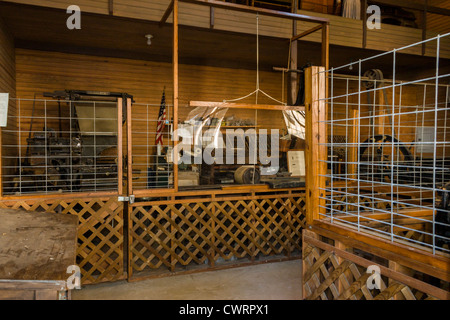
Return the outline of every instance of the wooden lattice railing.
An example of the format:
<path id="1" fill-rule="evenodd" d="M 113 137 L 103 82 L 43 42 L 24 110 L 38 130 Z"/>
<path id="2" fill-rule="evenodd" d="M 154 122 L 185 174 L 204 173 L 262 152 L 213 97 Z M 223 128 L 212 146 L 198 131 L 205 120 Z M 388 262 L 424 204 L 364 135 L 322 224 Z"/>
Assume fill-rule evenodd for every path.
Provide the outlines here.
<path id="1" fill-rule="evenodd" d="M 0 202 L 1 207 L 17 209 L 38 212 L 45 212 L 76 215 L 79 219 L 77 256 L 76 261 L 81 270 L 82 284 L 96 283 L 116 280 L 124 278 L 124 252 L 123 243 L 124 237 L 123 228 L 124 224 L 123 215 L 123 203 L 118 201 L 116 196 L 107 198 L 54 199 L 13 200 L 15 201 Z"/>
<path id="2" fill-rule="evenodd" d="M 144 203 L 137 202 L 130 206 L 130 243 L 129 268 L 130 275 L 144 271 L 173 272 L 195 266 L 211 268 L 225 262 L 238 262 L 244 258 L 251 262 L 260 257 L 276 257 L 283 256 L 289 258 L 299 256 L 301 248 L 301 231 L 305 226 L 305 194 L 284 194 L 282 195 L 253 196 L 207 199 L 172 200 L 148 202 Z"/>
<path id="3" fill-rule="evenodd" d="M 386 260 L 378 256 L 372 256 L 366 259 L 364 253 L 354 248 L 348 247 L 330 238 L 326 238 L 308 230 L 303 230 L 303 297 L 308 300 L 385 300 L 389 299 L 406 300 L 450 299 L 447 282 L 434 278 L 434 286 L 417 278 L 417 273 L 414 269 L 401 267 L 397 262 Z M 370 278 L 374 275 L 367 269 L 374 266 L 380 268 L 379 287 L 372 288 L 371 284 L 375 282 Z"/>

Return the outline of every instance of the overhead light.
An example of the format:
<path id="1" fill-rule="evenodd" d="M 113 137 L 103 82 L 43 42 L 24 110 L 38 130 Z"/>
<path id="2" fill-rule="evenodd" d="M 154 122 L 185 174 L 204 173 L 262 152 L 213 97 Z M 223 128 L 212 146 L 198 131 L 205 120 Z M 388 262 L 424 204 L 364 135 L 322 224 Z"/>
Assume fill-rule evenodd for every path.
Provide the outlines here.
<path id="1" fill-rule="evenodd" d="M 152 40 L 153 36 L 154 35 L 148 34 L 144 36 L 147 38 L 147 45 L 151 46 L 150 45 L 152 44 Z"/>

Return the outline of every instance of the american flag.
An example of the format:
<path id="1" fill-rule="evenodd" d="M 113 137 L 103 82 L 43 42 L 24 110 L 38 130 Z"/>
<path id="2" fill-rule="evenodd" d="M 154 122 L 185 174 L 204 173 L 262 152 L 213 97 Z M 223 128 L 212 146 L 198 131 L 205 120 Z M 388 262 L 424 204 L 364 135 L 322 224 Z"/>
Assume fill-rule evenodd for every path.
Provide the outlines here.
<path id="1" fill-rule="evenodd" d="M 165 95 L 165 91 L 164 89 L 162 96 L 161 104 L 158 118 L 156 134 L 156 145 L 163 145 L 163 141 L 162 132 L 163 131 L 165 127 L 166 117 L 166 110 Z"/>

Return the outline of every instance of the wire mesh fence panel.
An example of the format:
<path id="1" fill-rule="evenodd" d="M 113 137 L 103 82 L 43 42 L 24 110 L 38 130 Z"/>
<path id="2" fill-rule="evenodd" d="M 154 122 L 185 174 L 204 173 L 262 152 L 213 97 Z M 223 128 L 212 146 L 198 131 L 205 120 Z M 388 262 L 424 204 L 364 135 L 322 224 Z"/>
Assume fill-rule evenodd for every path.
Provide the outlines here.
<path id="1" fill-rule="evenodd" d="M 141 104 L 135 103 L 132 107 L 131 131 L 132 131 L 131 141 L 132 145 L 132 180 L 133 190 L 141 190 L 163 188 L 171 188 L 173 185 L 173 162 L 172 158 L 173 144 L 172 138 L 173 124 L 172 106 L 164 103 L 160 105 L 152 104 Z"/>
<path id="2" fill-rule="evenodd" d="M 45 194 L 57 192 L 63 193 L 81 192 L 118 191 L 118 156 L 118 133 L 121 128 L 123 119 L 119 120 L 118 102 L 28 99 L 13 99 L 15 106 L 15 112 L 8 113 L 8 126 L 2 129 L 2 135 L 9 137 L 2 140 L 2 181 L 3 195 Z"/>
<path id="3" fill-rule="evenodd" d="M 320 215 L 333 223 L 354 227 L 359 231 L 376 234 L 396 242 L 401 242 L 434 252 L 449 252 L 450 236 L 449 186 L 450 182 L 450 136 L 447 124 L 449 120 L 449 91 L 450 77 L 447 60 L 440 59 L 441 44 L 450 42 L 450 33 L 426 41 L 427 47 L 436 47 L 436 57 L 426 66 L 415 72 L 410 72 L 414 66 L 404 64 L 402 52 L 416 46 L 421 47 L 423 42 L 355 62 L 348 65 L 326 71 L 329 81 L 329 96 L 326 100 L 327 108 L 328 149 L 326 199 L 326 213 Z M 383 66 L 383 70 L 373 68 L 378 65 Z"/>

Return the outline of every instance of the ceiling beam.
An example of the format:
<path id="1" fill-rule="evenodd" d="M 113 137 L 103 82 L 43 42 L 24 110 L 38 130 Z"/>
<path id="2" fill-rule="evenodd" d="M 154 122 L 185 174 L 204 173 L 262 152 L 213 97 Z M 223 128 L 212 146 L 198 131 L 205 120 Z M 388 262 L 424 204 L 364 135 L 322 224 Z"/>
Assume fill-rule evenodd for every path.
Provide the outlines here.
<path id="1" fill-rule="evenodd" d="M 174 0 L 172 0 L 169 5 L 159 23 L 160 27 L 162 27 L 165 23 L 172 12 L 174 7 Z"/>
<path id="2" fill-rule="evenodd" d="M 326 23 L 328 24 L 330 20 L 328 18 L 324 18 L 306 15 L 292 13 L 268 9 L 260 8 L 237 4 L 214 0 L 178 0 L 181 2 L 201 5 L 224 9 L 232 10 L 242 12 L 252 13 L 281 18 L 284 18 L 307 22 Z M 165 13 L 160 23 L 164 24 L 173 9 L 173 1 L 172 1 Z"/>
<path id="3" fill-rule="evenodd" d="M 292 42 L 300 39 L 304 37 L 317 31 L 322 29 L 323 27 L 323 25 L 322 24 L 315 27 L 300 34 L 296 35 L 289 40 L 292 41 Z"/>

